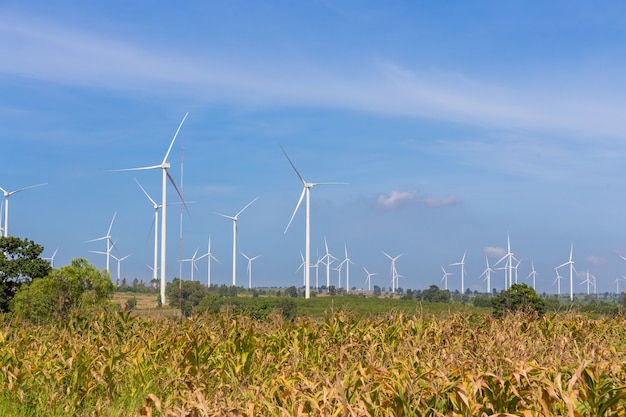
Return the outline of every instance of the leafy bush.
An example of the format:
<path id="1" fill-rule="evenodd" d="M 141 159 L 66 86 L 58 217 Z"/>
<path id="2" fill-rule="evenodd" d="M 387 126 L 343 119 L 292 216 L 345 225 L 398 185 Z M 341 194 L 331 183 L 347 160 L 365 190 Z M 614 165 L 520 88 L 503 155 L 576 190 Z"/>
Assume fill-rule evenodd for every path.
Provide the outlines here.
<path id="1" fill-rule="evenodd" d="M 526 284 L 514 284 L 507 290 L 503 291 L 496 297 L 492 300 L 495 316 L 501 316 L 508 312 L 527 311 L 534 311 L 540 314 L 544 314 L 545 310 L 545 306 L 544 302 L 536 293 L 534 289 Z"/>

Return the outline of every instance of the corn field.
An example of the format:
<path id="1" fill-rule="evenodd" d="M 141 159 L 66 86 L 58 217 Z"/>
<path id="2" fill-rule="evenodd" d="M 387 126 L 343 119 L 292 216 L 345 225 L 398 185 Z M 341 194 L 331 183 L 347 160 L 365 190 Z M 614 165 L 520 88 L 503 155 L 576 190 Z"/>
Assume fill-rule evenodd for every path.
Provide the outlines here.
<path id="1" fill-rule="evenodd" d="M 595 319 L 583 315 L 565 314 L 540 317 L 519 314 L 497 319 L 480 315 L 458 314 L 435 316 L 395 313 L 374 317 L 355 316 L 341 310 L 327 313 L 323 320 L 299 319 L 294 322 L 284 322 L 279 314 L 262 321 L 228 313 L 177 320 L 133 317 L 126 312 L 106 313 L 92 317 L 74 316 L 67 324 L 39 325 L 6 317 L 0 324 L 0 414 L 14 416 L 215 416 L 219 415 L 258 416 L 626 416 L 626 319 L 620 316 Z"/>

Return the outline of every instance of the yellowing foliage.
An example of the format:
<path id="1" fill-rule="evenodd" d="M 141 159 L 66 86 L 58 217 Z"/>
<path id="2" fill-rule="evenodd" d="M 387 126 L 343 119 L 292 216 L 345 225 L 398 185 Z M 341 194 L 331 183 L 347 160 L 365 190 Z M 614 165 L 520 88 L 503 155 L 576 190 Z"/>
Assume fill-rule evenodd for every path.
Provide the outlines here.
<path id="1" fill-rule="evenodd" d="M 16 415 L 197 416 L 237 415 L 242 416 L 510 416 L 626 416 L 626 320 L 622 317 L 595 319 L 574 314 L 546 316 L 510 315 L 500 319 L 468 315 L 431 316 L 395 314 L 372 318 L 356 317 L 339 310 L 319 321 L 300 319 L 291 324 L 276 316 L 262 322 L 226 313 L 220 315 L 178 320 L 140 318 L 124 313 L 72 318 L 68 324 L 55 326 L 8 320 L 0 325 L 0 414 Z"/>

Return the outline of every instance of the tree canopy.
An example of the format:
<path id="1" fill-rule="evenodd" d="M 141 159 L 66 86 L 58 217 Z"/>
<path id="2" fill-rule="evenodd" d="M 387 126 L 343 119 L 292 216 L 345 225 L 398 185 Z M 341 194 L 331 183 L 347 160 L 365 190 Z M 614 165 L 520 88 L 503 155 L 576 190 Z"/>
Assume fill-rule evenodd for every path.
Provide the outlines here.
<path id="1" fill-rule="evenodd" d="M 74 311 L 78 309 L 92 309 L 103 305 L 113 293 L 115 288 L 109 277 L 109 273 L 98 269 L 83 258 L 76 258 L 68 265 L 57 269 L 53 269 L 48 276 L 35 280 L 29 285 L 20 287 L 11 304 L 12 310 L 16 315 L 21 316 L 37 321 L 42 321 L 52 319 L 62 320 L 66 318 Z"/>
<path id="2" fill-rule="evenodd" d="M 507 312 L 526 311 L 535 311 L 540 314 L 545 313 L 545 303 L 536 293 L 534 289 L 526 284 L 514 284 L 507 290 L 503 291 L 496 297 L 492 300 L 495 316 L 501 316 Z"/>
<path id="3" fill-rule="evenodd" d="M 39 257 L 44 250 L 43 246 L 36 243 L 32 240 L 9 236 L 10 237 L 0 237 L 0 311 L 7 312 L 10 300 L 14 297 L 21 285 L 30 283 L 34 279 L 45 277 L 50 272 L 51 267 L 49 262 Z"/>

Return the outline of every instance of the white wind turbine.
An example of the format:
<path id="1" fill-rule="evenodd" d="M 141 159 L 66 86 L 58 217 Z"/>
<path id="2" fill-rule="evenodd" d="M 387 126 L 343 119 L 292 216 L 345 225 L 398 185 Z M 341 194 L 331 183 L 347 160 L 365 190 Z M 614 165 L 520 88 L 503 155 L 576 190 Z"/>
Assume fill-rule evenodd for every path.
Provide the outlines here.
<path id="1" fill-rule="evenodd" d="M 390 256 L 386 252 L 382 251 L 381 251 L 391 262 L 391 267 L 392 289 L 392 293 L 396 293 L 397 285 L 398 275 L 396 267 L 396 261 L 404 254 L 401 254 L 395 257 Z"/>
<path id="2" fill-rule="evenodd" d="M 345 259 L 341 262 L 340 267 L 345 264 L 346 266 L 346 291 L 348 292 L 350 291 L 349 280 L 349 264 L 351 263 L 353 264 L 352 260 L 348 257 L 347 247 L 344 243 L 345 255 Z"/>
<path id="3" fill-rule="evenodd" d="M 160 206 L 152 198 L 136 179 L 134 180 L 149 200 L 153 205 L 154 209 L 154 243 L 153 266 L 151 269 L 153 271 L 153 275 L 152 279 L 155 281 L 157 280 L 158 262 L 158 222 L 159 214 L 158 214 Z"/>
<path id="4" fill-rule="evenodd" d="M 190 278 L 191 276 L 191 281 L 194 281 L 194 269 L 198 270 L 198 269 L 195 263 L 199 258 L 196 258 L 199 249 L 197 248 L 191 258 L 181 259 L 180 262 L 190 262 L 191 266 L 191 273 Z M 182 277 L 181 275 L 181 279 L 182 281 Z"/>
<path id="5" fill-rule="evenodd" d="M 459 262 L 450 264 L 450 266 L 461 266 L 461 294 L 465 293 L 464 279 L 465 269 L 465 263 L 466 251 L 465 251 L 461 261 Z"/>
<path id="6" fill-rule="evenodd" d="M 165 289 L 166 285 L 166 249 L 167 247 L 166 242 L 167 220 L 166 214 L 167 202 L 166 192 L 167 188 L 167 182 L 168 178 L 178 194 L 182 202 L 184 203 L 182 195 L 169 171 L 170 164 L 167 160 L 178 134 L 188 115 L 188 113 L 186 113 L 178 127 L 175 133 L 167 151 L 162 161 L 159 165 L 141 167 L 137 168 L 119 169 L 114 171 L 130 171 L 143 170 L 162 169 L 162 200 L 161 207 L 162 211 L 161 224 L 161 253 L 160 272 L 161 276 L 160 295 L 162 305 L 165 305 L 166 301 Z"/>
<path id="7" fill-rule="evenodd" d="M 370 273 L 364 266 L 363 268 L 367 275 L 366 280 L 366 281 L 368 285 L 368 291 L 371 291 L 371 277 L 375 275 L 377 275 L 377 273 Z"/>
<path id="8" fill-rule="evenodd" d="M 296 213 L 300 206 L 305 195 L 306 195 L 306 205 L 305 228 L 305 267 L 304 265 L 305 273 L 305 299 L 310 298 L 310 264 L 311 266 L 310 257 L 310 189 L 319 185 L 344 184 L 346 183 L 334 182 L 328 182 L 312 183 L 306 182 L 293 163 L 282 146 L 281 148 L 303 185 L 303 189 L 298 202 L 287 226 L 284 233 L 286 233 L 290 226 Z"/>
<path id="9" fill-rule="evenodd" d="M 252 284 L 252 261 L 253 261 L 257 259 L 262 255 L 258 255 L 254 257 L 250 257 L 245 254 L 246 253 L 241 252 L 242 256 L 246 258 L 248 262 L 247 266 L 248 282 L 248 290 L 252 288 L 251 282 Z"/>
<path id="10" fill-rule="evenodd" d="M 479 278 L 483 276 L 484 274 L 487 285 L 487 294 L 491 294 L 492 289 L 491 288 L 491 273 L 494 271 L 490 266 L 487 255 L 486 257 L 485 255 L 486 264 L 486 268 L 483 272 Z"/>
<path id="11" fill-rule="evenodd" d="M 557 294 L 560 295 L 561 293 L 561 287 L 560 282 L 563 277 L 559 274 L 559 269 L 557 268 L 555 268 L 556 276 L 557 274 L 555 281 L 554 280 L 553 283 L 554 285 L 554 282 L 557 282 Z"/>
<path id="12" fill-rule="evenodd" d="M 58 249 L 58 247 L 57 247 L 52 255 L 53 256 L 51 256 L 47 258 L 43 258 L 44 260 L 48 260 L 50 263 L 51 268 L 54 268 L 54 262 Z"/>
<path id="13" fill-rule="evenodd" d="M 573 290 L 573 281 L 574 271 L 576 271 L 575 267 L 574 266 L 574 261 L 572 260 L 573 254 L 573 243 L 572 243 L 570 251 L 570 256 L 568 261 L 564 263 L 557 267 L 558 268 L 564 267 L 565 266 L 569 266 L 570 274 L 570 301 L 574 301 Z"/>
<path id="14" fill-rule="evenodd" d="M 211 286 L 211 261 L 212 259 L 219 263 L 220 263 L 218 259 L 211 253 L 211 239 L 209 235 L 208 245 L 208 249 L 207 253 L 204 254 L 196 259 L 197 260 L 204 259 L 202 258 L 207 257 L 207 263 L 208 261 L 207 270 L 207 287 L 210 288 Z"/>
<path id="15" fill-rule="evenodd" d="M 514 253 L 511 252 L 510 237 L 507 232 L 507 253 L 499 260 L 493 265 L 495 266 L 499 264 L 506 259 L 507 261 L 504 268 L 505 272 L 505 290 L 509 288 L 513 283 L 513 269 L 517 270 L 517 266 L 519 266 L 520 261 L 515 258 Z M 517 265 L 513 267 L 513 260 L 518 261 Z M 508 272 L 508 284 L 506 281 L 507 270 Z"/>
<path id="16" fill-rule="evenodd" d="M 133 254 L 130 254 L 123 257 L 119 258 L 115 257 L 117 256 L 111 255 L 117 262 L 117 284 L 119 287 L 121 280 L 121 262 L 130 257 Z"/>
<path id="17" fill-rule="evenodd" d="M 444 282 L 444 289 L 447 290 L 448 290 L 448 276 L 453 275 L 452 273 L 448 273 L 444 268 L 442 265 L 441 268 L 443 272 L 443 276 L 441 281 Z"/>
<path id="18" fill-rule="evenodd" d="M 538 274 L 535 269 L 534 265 L 534 261 L 531 261 L 531 266 L 532 268 L 531 273 L 528 274 L 527 279 L 532 276 L 532 280 L 533 284 L 532 283 L 533 289 L 537 290 L 536 289 L 536 277 Z"/>
<path id="19" fill-rule="evenodd" d="M 319 264 L 322 263 L 322 258 L 320 258 L 318 257 L 317 261 L 314 263 L 312 267 L 315 268 L 315 285 L 316 291 L 319 291 Z"/>
<path id="20" fill-rule="evenodd" d="M 328 245 L 327 242 L 326 237 L 324 238 L 326 253 L 322 258 L 322 260 L 326 259 L 324 260 L 326 261 L 321 261 L 325 264 L 326 268 L 326 285 L 327 291 L 329 291 L 330 285 L 330 265 L 336 258 L 329 253 Z"/>
<path id="21" fill-rule="evenodd" d="M 297 273 L 300 269 L 303 269 L 303 285 L 305 284 L 306 280 L 306 275 L 304 267 L 305 267 L 305 260 L 304 256 L 300 250 L 301 263 L 296 270 Z"/>
<path id="22" fill-rule="evenodd" d="M 616 295 L 619 295 L 620 293 L 619 289 L 619 285 L 620 279 L 626 279 L 626 278 L 622 276 L 621 278 L 619 277 L 615 279 L 617 280 L 613 281 L 616 283 Z"/>
<path id="23" fill-rule="evenodd" d="M 591 282 L 589 270 L 587 270 L 586 275 L 586 279 L 582 281 L 579 285 L 582 285 L 587 284 L 587 295 L 590 295 L 590 286 Z"/>
<path id="24" fill-rule="evenodd" d="M 47 185 L 47 183 L 38 184 L 26 187 L 11 191 L 6 191 L 4 188 L 0 187 L 0 189 L 3 193 L 5 198 L 4 207 L 4 223 L 3 232 L 5 237 L 9 236 L 8 231 L 8 227 L 9 205 L 9 197 L 19 192 L 29 189 L 42 186 Z"/>
<path id="25" fill-rule="evenodd" d="M 106 240 L 107 246 L 106 252 L 101 252 L 91 251 L 94 253 L 102 254 L 106 255 L 106 269 L 110 274 L 110 261 L 111 251 L 114 247 L 114 243 L 112 242 L 111 231 L 117 212 L 115 212 L 111 221 L 106 235 L 98 238 L 92 239 L 85 242 L 93 242 L 102 240 Z"/>
<path id="26" fill-rule="evenodd" d="M 233 221 L 233 237 L 232 260 L 232 285 L 236 287 L 236 264 L 237 242 L 237 224 L 238 216 L 252 204 L 261 197 L 256 197 L 233 216 L 229 216 L 224 214 L 218 213 L 214 213 L 225 218 L 229 219 Z"/>

